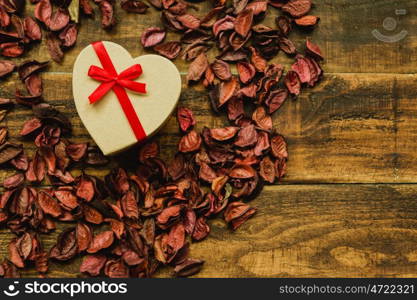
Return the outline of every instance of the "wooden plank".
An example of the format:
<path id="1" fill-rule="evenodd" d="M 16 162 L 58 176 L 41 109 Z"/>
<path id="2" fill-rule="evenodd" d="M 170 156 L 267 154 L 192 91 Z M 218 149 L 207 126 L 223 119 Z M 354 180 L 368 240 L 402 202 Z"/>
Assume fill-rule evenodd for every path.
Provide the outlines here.
<path id="1" fill-rule="evenodd" d="M 326 76 L 322 83 L 313 89 L 307 89 L 298 100 L 288 100 L 274 116 L 274 128 L 288 139 L 290 156 L 286 183 L 295 183 L 370 182 L 416 182 L 417 168 L 415 151 L 417 122 L 415 118 L 417 113 L 414 100 L 417 83 L 417 75 L 398 75 L 382 74 L 370 76 L 366 74 L 334 74 Z M 45 97 L 47 101 L 56 105 L 71 119 L 74 127 L 73 141 L 92 141 L 76 114 L 73 102 L 69 74 L 44 74 L 45 82 Z M 192 108 L 196 115 L 198 123 L 197 130 L 206 126 L 214 127 L 228 124 L 223 114 L 219 117 L 212 115 L 207 93 L 200 85 L 192 88 L 184 88 L 180 104 Z M 163 146 L 162 155 L 167 159 L 173 156 L 180 136 L 176 119 L 173 115 L 165 127 L 156 137 Z M 17 141 L 24 141 L 28 148 L 34 146 L 17 136 L 24 120 L 32 116 L 30 109 L 19 106 L 5 120 L 11 131 L 11 137 Z M 11 96 L 17 87 L 14 79 L 6 82 L 0 96 Z M 101 176 L 107 173 L 107 168 L 95 168 L 90 172 Z M 0 180 L 9 173 L 0 172 Z"/>
<path id="2" fill-rule="evenodd" d="M 198 277 L 417 277 L 417 204 L 415 200 L 417 193 L 417 185 L 352 185 L 334 184 L 329 185 L 283 185 L 266 188 L 258 198 L 250 203 L 258 208 L 258 213 L 236 232 L 231 232 L 220 218 L 210 220 L 211 233 L 208 239 L 202 242 L 191 244 L 191 256 L 206 260 L 206 264 Z M 65 264 L 52 263 L 50 277 L 77 277 L 80 258 Z M 0 257 L 7 256 L 7 241 L 12 237 L 8 232 L 0 231 Z M 41 236 L 47 250 L 54 244 L 56 234 Z M 158 273 L 158 277 L 168 276 L 171 271 L 167 268 Z M 37 276 L 33 271 L 24 273 L 27 276 Z"/>
<path id="3" fill-rule="evenodd" d="M 416 69 L 417 57 L 417 40 L 415 19 L 411 13 L 417 4 L 417 0 L 401 0 L 393 2 L 389 0 L 378 0 L 374 1 L 364 0 L 326 0 L 317 1 L 312 13 L 322 17 L 317 29 L 311 33 L 295 29 L 291 37 L 299 49 L 303 49 L 303 45 L 306 37 L 310 37 L 321 46 L 326 58 L 325 72 L 348 72 L 414 73 Z M 149 9 L 146 15 L 129 14 L 116 5 L 117 26 L 112 31 L 106 31 L 100 28 L 100 14 L 96 10 L 96 17 L 92 19 L 82 18 L 79 38 L 75 47 L 66 52 L 65 59 L 61 65 L 53 63 L 49 71 L 58 72 L 72 72 L 72 66 L 77 55 L 88 44 L 97 40 L 109 40 L 122 44 L 134 57 L 147 53 L 140 44 L 140 36 L 144 29 L 153 26 L 161 26 L 160 12 L 153 8 Z M 48 60 L 49 56 L 44 41 L 39 45 L 34 45 L 19 61 L 29 59 Z M 377 40 L 371 33 L 375 28 L 387 36 L 393 36 L 403 30 L 408 32 L 407 36 L 399 42 L 393 43 L 387 43 Z M 275 28 L 274 18 L 280 13 L 275 9 L 270 7 L 263 23 Z M 382 23 L 386 17 L 393 17 L 398 24 L 396 30 L 392 31 L 384 30 Z M 205 15 L 210 7 L 210 1 L 204 1 L 195 5 L 200 9 L 193 13 L 200 17 Z M 274 61 L 287 65 L 293 60 L 281 53 Z M 187 69 L 187 64 L 179 57 L 175 62 L 179 69 L 184 73 Z M 395 16 L 395 9 L 403 9 L 408 12 L 403 16 Z M 180 37 L 174 33 L 169 33 L 167 40 L 175 40 Z M 27 4 L 27 12 L 32 15 L 33 5 Z M 212 51 L 211 56 L 214 57 L 216 51 Z"/>

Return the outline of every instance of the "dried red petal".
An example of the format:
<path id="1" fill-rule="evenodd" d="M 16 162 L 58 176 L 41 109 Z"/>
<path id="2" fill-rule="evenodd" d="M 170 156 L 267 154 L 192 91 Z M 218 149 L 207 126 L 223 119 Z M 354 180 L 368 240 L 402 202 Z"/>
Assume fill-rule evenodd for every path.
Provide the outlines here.
<path id="1" fill-rule="evenodd" d="M 92 276 L 98 276 L 106 263 L 107 259 L 105 255 L 97 254 L 93 254 L 95 255 L 89 255 L 85 256 L 80 266 L 80 272 L 85 273 L 87 273 Z"/>
<path id="2" fill-rule="evenodd" d="M 306 14 L 310 11 L 311 7 L 311 0 L 290 0 L 289 2 L 284 5 L 281 9 L 285 12 L 289 13 L 292 16 L 296 18 L 300 17 Z"/>
<path id="3" fill-rule="evenodd" d="M 196 17 L 190 14 L 184 14 L 177 16 L 177 18 L 176 19 L 185 27 L 189 29 L 196 29 L 200 27 L 200 20 Z"/>
<path id="4" fill-rule="evenodd" d="M 292 29 L 291 22 L 291 21 L 288 17 L 284 16 L 278 16 L 275 21 L 280 32 L 283 36 L 288 36 L 288 35 Z"/>
<path id="5" fill-rule="evenodd" d="M 180 54 L 181 50 L 181 43 L 176 41 L 169 41 L 171 42 L 166 42 L 162 44 L 157 45 L 153 48 L 157 53 L 166 57 L 169 59 L 173 60 L 174 59 Z"/>
<path id="6" fill-rule="evenodd" d="M 288 158 L 287 145 L 285 139 L 280 135 L 275 135 L 271 140 L 271 149 L 273 156 L 279 159 L 286 159 Z"/>
<path id="7" fill-rule="evenodd" d="M 195 130 L 191 130 L 190 132 L 181 138 L 179 145 L 179 151 L 184 153 L 197 151 L 201 146 L 202 139 L 200 135 Z"/>
<path id="8" fill-rule="evenodd" d="M 58 217 L 62 214 L 62 210 L 60 206 L 56 200 L 46 192 L 39 192 L 38 195 L 38 203 L 40 207 L 45 213 L 57 218 Z"/>
<path id="9" fill-rule="evenodd" d="M 114 236 L 113 231 L 105 231 L 103 232 L 98 234 L 93 238 L 92 242 L 87 250 L 88 253 L 95 253 L 103 249 L 105 249 L 109 247 L 113 244 L 114 238 Z"/>
<path id="10" fill-rule="evenodd" d="M 206 70 L 208 66 L 208 62 L 206 54 L 203 52 L 195 58 L 191 64 L 189 66 L 187 77 L 187 83 L 191 82 L 192 81 L 199 81 Z"/>
<path id="11" fill-rule="evenodd" d="M 69 210 L 69 211 L 78 207 L 79 204 L 78 203 L 77 198 L 71 191 L 67 190 L 56 190 L 58 191 L 54 191 L 54 195 L 65 209 Z"/>
<path id="12" fill-rule="evenodd" d="M 87 250 L 91 243 L 93 239 L 93 235 L 91 227 L 90 227 L 86 224 L 82 223 L 78 223 L 76 227 L 76 238 L 79 251 L 83 251 Z"/>
<path id="13" fill-rule="evenodd" d="M 317 44 L 312 43 L 308 38 L 306 41 L 306 52 L 312 56 L 318 59 L 322 60 L 323 58 L 323 57 L 322 53 L 320 49 Z"/>
<path id="14" fill-rule="evenodd" d="M 265 103 L 268 107 L 268 112 L 271 114 L 280 108 L 287 98 L 288 96 L 288 91 L 285 89 L 279 89 L 270 93 L 270 94 L 266 100 Z"/>
<path id="15" fill-rule="evenodd" d="M 262 178 L 266 181 L 272 184 L 275 180 L 275 168 L 274 164 L 268 156 L 267 156 L 261 161 L 260 165 L 260 169 L 259 173 Z"/>
<path id="16" fill-rule="evenodd" d="M 19 173 L 14 175 L 13 175 L 4 179 L 3 183 L 3 187 L 7 189 L 15 188 L 19 186 L 23 183 L 25 178 L 23 174 Z"/>
<path id="17" fill-rule="evenodd" d="M 138 201 L 132 191 L 128 191 L 120 200 L 121 208 L 125 217 L 131 218 L 133 219 L 137 219 L 139 218 L 139 214 L 137 202 Z"/>
<path id="18" fill-rule="evenodd" d="M 229 64 L 221 60 L 216 59 L 211 65 L 211 69 L 216 76 L 221 80 L 224 81 L 228 81 L 230 78 L 231 80 L 232 75 Z"/>
<path id="19" fill-rule="evenodd" d="M 161 43 L 164 39 L 166 35 L 166 34 L 165 30 L 158 27 L 152 27 L 148 28 L 142 33 L 141 38 L 141 43 L 143 47 L 147 48 L 155 46 Z"/>
<path id="20" fill-rule="evenodd" d="M 239 147 L 246 147 L 254 145 L 257 142 L 258 136 L 257 132 L 254 125 L 249 125 L 240 129 L 239 134 L 238 132 L 237 138 L 234 144 Z"/>
<path id="21" fill-rule="evenodd" d="M 301 83 L 297 73 L 295 71 L 289 70 L 291 71 L 288 71 L 284 79 L 284 83 L 291 94 L 298 96 L 300 93 L 301 87 Z"/>
<path id="22" fill-rule="evenodd" d="M 70 24 L 64 28 L 59 35 L 59 39 L 61 40 L 63 48 L 64 47 L 72 47 L 75 43 L 77 39 L 78 31 L 76 24 Z"/>
<path id="23" fill-rule="evenodd" d="M 22 136 L 25 136 L 30 134 L 41 128 L 42 124 L 40 119 L 36 118 L 32 118 L 34 119 L 27 120 L 24 124 L 20 132 L 21 137 Z"/>
<path id="24" fill-rule="evenodd" d="M 252 54 L 251 57 L 251 61 L 253 65 L 258 72 L 264 72 L 267 66 L 267 62 L 259 53 L 254 47 L 250 47 L 249 49 L 250 49 Z"/>
<path id="25" fill-rule="evenodd" d="M 218 141 L 225 141 L 230 139 L 234 137 L 239 130 L 239 128 L 238 127 L 228 126 L 230 127 L 218 128 L 210 129 L 210 134 L 212 138 Z"/>
<path id="26" fill-rule="evenodd" d="M 191 110 L 188 108 L 183 107 L 179 107 L 177 111 L 177 119 L 181 129 L 184 132 L 189 131 L 187 130 L 196 124 L 196 123 L 192 110 Z"/>
<path id="27" fill-rule="evenodd" d="M 247 84 L 252 80 L 256 73 L 256 71 L 255 67 L 251 64 L 247 62 L 238 62 L 237 65 L 236 65 L 239 76 L 240 81 L 244 84 Z"/>
<path id="28" fill-rule="evenodd" d="M 59 31 L 66 27 L 69 24 L 70 18 L 69 14 L 67 10 L 62 8 L 58 8 L 51 16 L 49 20 L 45 22 L 49 29 L 53 31 Z"/>
<path id="29" fill-rule="evenodd" d="M 140 14 L 144 14 L 146 13 L 149 6 L 142 1 L 138 0 L 122 0 L 121 3 L 121 7 L 125 10 L 129 12 Z"/>
<path id="30" fill-rule="evenodd" d="M 247 36 L 252 26 L 253 18 L 254 14 L 254 10 L 249 8 L 244 10 L 238 14 L 234 22 L 234 27 L 235 31 L 243 37 Z"/>
<path id="31" fill-rule="evenodd" d="M 174 272 L 176 277 L 186 277 L 191 276 L 201 271 L 202 266 L 205 262 L 201 260 L 191 259 L 186 259 L 185 261 L 175 267 Z"/>
<path id="32" fill-rule="evenodd" d="M 48 24 L 52 15 L 52 6 L 50 2 L 50 0 L 40 0 L 36 5 L 34 14 L 37 19 L 42 22 L 46 24 Z"/>
<path id="33" fill-rule="evenodd" d="M 1 55 L 6 56 L 4 57 L 9 57 L 13 58 L 21 56 L 24 52 L 24 48 L 23 47 L 20 43 L 14 42 L 9 42 L 11 43 L 6 43 L 0 44 L 0 49 Z"/>
<path id="34" fill-rule="evenodd" d="M 62 62 L 64 55 L 61 48 L 61 41 L 57 38 L 55 34 L 51 33 L 49 33 L 46 38 L 47 44 L 47 48 L 50 55 L 53 60 L 58 63 Z"/>
<path id="35" fill-rule="evenodd" d="M 297 51 L 295 46 L 292 41 L 287 38 L 283 37 L 281 37 L 278 39 L 278 43 L 281 50 L 290 55 L 294 55 L 296 52 Z"/>
<path id="36" fill-rule="evenodd" d="M 5 76 L 11 73 L 15 70 L 16 65 L 11 61 L 1 60 L 0 63 L 0 78 Z"/>
<path id="37" fill-rule="evenodd" d="M 116 21 L 114 13 L 114 10 L 112 2 L 106 0 L 102 0 L 99 2 L 99 6 L 101 14 L 101 20 L 102 28 L 106 29 L 110 29 L 111 28 L 115 25 Z"/>
<path id="38" fill-rule="evenodd" d="M 82 160 L 85 156 L 87 151 L 88 145 L 87 143 L 81 143 L 77 144 L 69 144 L 66 148 L 66 152 L 71 159 L 75 161 L 79 161 Z"/>
<path id="39" fill-rule="evenodd" d="M 295 23 L 300 26 L 313 26 L 317 24 L 320 19 L 320 18 L 316 16 L 308 15 L 309 16 L 300 17 L 302 18 L 295 19 Z"/>
<path id="40" fill-rule="evenodd" d="M 208 224 L 206 222 L 206 218 L 202 217 L 199 217 L 196 222 L 194 230 L 192 236 L 193 239 L 197 241 L 200 241 L 207 237 L 210 232 L 210 228 Z"/>
<path id="41" fill-rule="evenodd" d="M 256 172 L 251 166 L 247 165 L 235 165 L 232 169 L 229 174 L 230 177 L 234 178 L 243 179 L 247 179 L 252 178 L 256 176 Z"/>
<path id="42" fill-rule="evenodd" d="M 95 193 L 95 189 L 94 184 L 90 178 L 86 176 L 82 176 L 79 181 L 77 185 L 76 193 L 77 197 L 79 197 L 83 199 L 88 202 L 92 201 L 94 197 Z"/>
<path id="43" fill-rule="evenodd" d="M 220 85 L 219 104 L 218 106 L 220 107 L 222 106 L 229 100 L 234 96 L 238 88 L 239 84 L 236 78 L 232 76 L 231 80 L 230 80 L 226 82 L 222 82 Z"/>
<path id="44" fill-rule="evenodd" d="M 252 116 L 253 121 L 255 122 L 258 127 L 264 130 L 270 131 L 272 128 L 272 120 L 271 116 L 267 114 L 265 109 L 263 106 L 259 106 L 254 112 Z"/>

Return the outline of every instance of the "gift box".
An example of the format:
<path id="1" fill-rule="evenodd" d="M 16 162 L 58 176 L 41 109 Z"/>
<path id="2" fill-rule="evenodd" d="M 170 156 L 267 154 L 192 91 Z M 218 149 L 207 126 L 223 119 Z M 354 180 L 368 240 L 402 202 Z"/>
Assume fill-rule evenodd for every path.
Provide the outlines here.
<path id="1" fill-rule="evenodd" d="M 84 125 L 98 146 L 106 156 L 125 150 L 138 142 L 142 142 L 157 132 L 165 123 L 177 105 L 181 90 L 181 79 L 179 71 L 171 61 L 159 55 L 145 55 L 133 58 L 128 51 L 116 43 L 105 41 L 92 44 L 83 49 L 76 59 L 73 70 L 73 95 L 77 111 Z"/>

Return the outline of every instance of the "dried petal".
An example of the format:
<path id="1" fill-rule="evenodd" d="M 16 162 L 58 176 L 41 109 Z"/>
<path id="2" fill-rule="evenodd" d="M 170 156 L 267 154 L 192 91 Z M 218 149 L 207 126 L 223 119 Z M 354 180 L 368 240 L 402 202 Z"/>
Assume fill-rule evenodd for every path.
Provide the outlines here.
<path id="1" fill-rule="evenodd" d="M 11 61 L 1 60 L 0 63 L 0 78 L 5 76 L 11 73 L 15 70 L 16 65 L 12 62 Z"/>
<path id="2" fill-rule="evenodd" d="M 42 191 L 38 193 L 38 203 L 40 207 L 45 213 L 50 215 L 56 218 L 60 216 L 62 214 L 62 210 L 60 206 L 56 200 L 51 196 L 47 193 Z"/>
<path id="3" fill-rule="evenodd" d="M 256 172 L 251 166 L 247 165 L 237 165 L 233 167 L 229 174 L 230 177 L 234 178 L 243 179 L 247 179 L 255 177 L 256 173 Z"/>
<path id="4" fill-rule="evenodd" d="M 99 3 L 99 6 L 101 14 L 101 20 L 102 28 L 106 29 L 110 29 L 111 28 L 115 25 L 116 21 L 115 17 L 114 12 L 113 4 L 109 1 L 105 0 L 101 0 Z"/>
<path id="5" fill-rule="evenodd" d="M 225 81 L 227 81 L 232 78 L 230 77 L 232 76 L 229 64 L 221 60 L 216 59 L 211 65 L 211 68 L 214 73 L 220 80 Z"/>
<path id="6" fill-rule="evenodd" d="M 181 138 L 179 145 L 179 151 L 184 153 L 197 151 L 200 148 L 202 140 L 201 136 L 195 130 L 191 130 L 190 132 Z"/>
<path id="7" fill-rule="evenodd" d="M 254 145 L 257 142 L 258 136 L 254 125 L 249 125 L 244 127 L 238 132 L 237 138 L 234 144 L 239 147 L 246 147 Z"/>
<path id="8" fill-rule="evenodd" d="M 179 107 L 177 111 L 177 119 L 181 129 L 184 132 L 189 131 L 187 130 L 196 124 L 196 123 L 195 119 L 193 115 L 193 112 L 188 108 L 183 107 Z"/>
<path id="9" fill-rule="evenodd" d="M 307 53 L 316 58 L 320 60 L 324 59 L 322 53 L 320 49 L 317 45 L 313 43 L 308 39 L 306 41 L 306 49 Z"/>
<path id="10" fill-rule="evenodd" d="M 284 83 L 291 94 L 296 95 L 296 96 L 300 94 L 301 87 L 301 83 L 299 78 L 296 72 L 291 70 L 289 71 L 288 71 L 284 79 Z"/>
<path id="11" fill-rule="evenodd" d="M 46 24 L 48 24 L 52 15 L 52 6 L 50 2 L 50 0 L 40 0 L 36 5 L 34 14 L 37 19 L 42 22 Z"/>
<path id="12" fill-rule="evenodd" d="M 76 229 L 76 238 L 79 251 L 83 251 L 87 250 L 91 243 L 93 239 L 93 235 L 91 227 L 90 227 L 86 224 L 82 223 L 78 223 Z"/>
<path id="13" fill-rule="evenodd" d="M 169 59 L 173 60 L 174 59 L 180 54 L 181 50 L 181 43 L 176 41 L 169 41 L 171 42 L 166 42 L 162 44 L 157 45 L 153 48 L 157 53 L 166 57 Z"/>
<path id="14" fill-rule="evenodd" d="M 308 15 L 309 16 L 300 17 L 302 18 L 295 19 L 295 23 L 300 26 L 313 26 L 317 24 L 320 19 L 320 18 L 316 16 Z"/>
<path id="15" fill-rule="evenodd" d="M 285 89 L 279 89 L 270 93 L 270 94 L 265 102 L 268 107 L 268 112 L 271 114 L 280 108 L 287 98 L 288 96 L 288 91 Z"/>
<path id="16" fill-rule="evenodd" d="M 201 217 L 197 219 L 194 230 L 192 236 L 193 239 L 197 241 L 200 241 L 207 237 L 210 232 L 210 228 L 208 224 L 206 222 L 206 218 L 202 217 Z"/>
<path id="17" fill-rule="evenodd" d="M 235 31 L 243 37 L 247 36 L 252 26 L 253 18 L 254 14 L 254 10 L 249 8 L 244 10 L 238 14 L 234 22 L 234 27 Z"/>
<path id="18" fill-rule="evenodd" d="M 88 253 L 95 253 L 103 249 L 105 249 L 109 247 L 113 244 L 114 238 L 114 236 L 113 231 L 105 231 L 103 232 L 98 234 L 93 238 L 92 242 L 87 250 Z"/>
<path id="19" fill-rule="evenodd" d="M 63 29 L 59 35 L 59 39 L 61 40 L 63 48 L 64 47 L 72 47 L 75 43 L 77 39 L 78 31 L 76 24 L 69 24 L 68 26 Z"/>
<path id="20" fill-rule="evenodd" d="M 80 266 L 80 272 L 85 273 L 87 273 L 92 276 L 98 276 L 106 263 L 107 259 L 106 256 L 99 254 L 95 254 L 93 255 L 89 255 L 85 256 Z"/>
<path id="21" fill-rule="evenodd" d="M 50 20 L 46 22 L 46 24 L 50 30 L 55 31 L 59 31 L 66 27 L 69 24 L 70 18 L 69 14 L 67 9 L 59 8 L 51 15 Z"/>
<path id="22" fill-rule="evenodd" d="M 18 156 L 23 150 L 22 145 L 18 145 L 10 143 L 7 142 L 0 146 L 0 165 L 9 161 Z"/>
<path id="23" fill-rule="evenodd" d="M 261 106 L 259 106 L 254 112 L 252 116 L 253 121 L 255 122 L 257 126 L 264 130 L 270 131 L 272 128 L 272 120 L 271 116 L 267 114 L 265 108 Z"/>
<path id="24" fill-rule="evenodd" d="M 66 147 L 66 152 L 71 159 L 75 161 L 79 161 L 83 159 L 85 156 L 87 151 L 88 145 L 87 143 L 80 143 L 78 144 L 70 144 L 67 146 Z"/>
<path id="25" fill-rule="evenodd" d="M 26 136 L 34 132 L 40 128 L 41 128 L 42 124 L 40 120 L 37 118 L 33 118 L 31 119 L 26 121 L 23 126 L 20 132 L 21 137 L 22 136 Z"/>
<path id="26" fill-rule="evenodd" d="M 284 5 L 281 9 L 285 12 L 289 13 L 292 16 L 296 18 L 300 17 L 306 14 L 310 11 L 311 7 L 311 0 L 290 0 L 289 2 Z"/>
<path id="27" fill-rule="evenodd" d="M 200 27 L 200 20 L 196 17 L 190 14 L 184 14 L 177 16 L 177 18 L 176 19 L 185 27 L 189 29 L 196 29 Z"/>
<path id="28" fill-rule="evenodd" d="M 244 84 L 248 84 L 254 77 L 256 73 L 256 71 L 255 67 L 251 64 L 247 62 L 238 62 L 237 65 L 236 65 L 239 76 L 240 81 Z"/>
<path id="29" fill-rule="evenodd" d="M 158 27 L 151 27 L 149 28 L 148 28 L 142 33 L 141 38 L 141 43 L 143 47 L 147 48 L 155 46 L 161 43 L 164 39 L 166 35 L 166 31 Z"/>
<path id="30" fill-rule="evenodd" d="M 50 55 L 53 60 L 58 63 L 62 62 L 64 55 L 61 48 L 61 41 L 57 38 L 55 34 L 51 33 L 49 33 L 46 38 L 47 42 L 47 48 Z"/>
<path id="31" fill-rule="evenodd" d="M 201 53 L 201 54 L 197 56 L 197 57 L 190 65 L 188 70 L 187 79 L 187 84 L 191 81 L 199 81 L 204 73 L 208 66 L 208 62 L 207 57 L 205 53 Z"/>
<path id="32" fill-rule="evenodd" d="M 210 134 L 212 138 L 218 141 L 225 141 L 230 139 L 234 137 L 239 130 L 239 128 L 238 127 L 228 126 L 230 127 L 218 128 L 210 129 Z"/>
<path id="33" fill-rule="evenodd" d="M 234 96 L 238 88 L 239 84 L 235 77 L 232 77 L 231 80 L 230 80 L 226 82 L 222 82 L 220 85 L 219 105 L 217 106 L 221 107 L 222 106 L 229 100 Z"/>
<path id="34" fill-rule="evenodd" d="M 275 168 L 274 164 L 268 156 L 267 156 L 261 161 L 260 166 L 260 171 L 259 173 L 262 178 L 266 181 L 272 184 L 275 180 Z"/>
<path id="35" fill-rule="evenodd" d="M 286 142 L 282 136 L 280 135 L 275 135 L 271 140 L 271 148 L 273 156 L 277 158 L 278 159 L 287 159 L 288 157 L 287 146 Z"/>
<path id="36" fill-rule="evenodd" d="M 16 174 L 11 176 L 4 179 L 3 183 L 3 187 L 7 189 L 15 188 L 19 186 L 23 183 L 25 178 L 23 174 L 19 173 Z"/>
<path id="37" fill-rule="evenodd" d="M 180 277 L 186 277 L 191 276 L 201 271 L 202 266 L 204 263 L 204 261 L 195 259 L 186 259 L 184 262 L 176 266 L 174 270 L 175 274 L 175 276 Z"/>
<path id="38" fill-rule="evenodd" d="M 149 6 L 142 1 L 138 0 L 122 0 L 121 3 L 121 7 L 125 10 L 129 12 L 141 14 L 145 14 Z"/>

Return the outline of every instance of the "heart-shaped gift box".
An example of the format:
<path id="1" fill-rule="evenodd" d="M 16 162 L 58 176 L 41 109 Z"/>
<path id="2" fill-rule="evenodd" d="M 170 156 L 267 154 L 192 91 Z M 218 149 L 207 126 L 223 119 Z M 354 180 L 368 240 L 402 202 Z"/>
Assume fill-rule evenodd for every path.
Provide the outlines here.
<path id="1" fill-rule="evenodd" d="M 73 70 L 73 95 L 77 111 L 84 125 L 98 146 L 105 155 L 117 153 L 156 133 L 169 118 L 176 106 L 181 92 L 181 79 L 179 71 L 171 61 L 159 55 L 144 55 L 133 59 L 129 52 L 121 46 L 112 42 L 104 41 L 89 45 L 80 52 L 75 62 Z M 97 44 L 104 48 L 115 70 L 119 74 L 135 65 L 140 65 L 142 72 L 138 78 L 134 79 L 128 78 L 130 82 L 126 86 L 132 85 L 132 81 L 146 84 L 146 93 L 140 93 L 134 92 L 118 84 L 115 77 L 115 85 L 120 89 L 124 90 L 128 99 L 121 100 L 114 87 L 109 89 L 102 94 L 99 100 L 91 103 L 91 96 L 101 84 L 105 85 L 112 81 L 111 76 L 100 81 L 91 77 L 91 66 L 104 73 L 107 69 L 103 64 L 96 47 Z M 132 122 L 134 118 L 138 119 L 139 124 Z M 130 112 L 125 111 L 130 107 Z"/>

